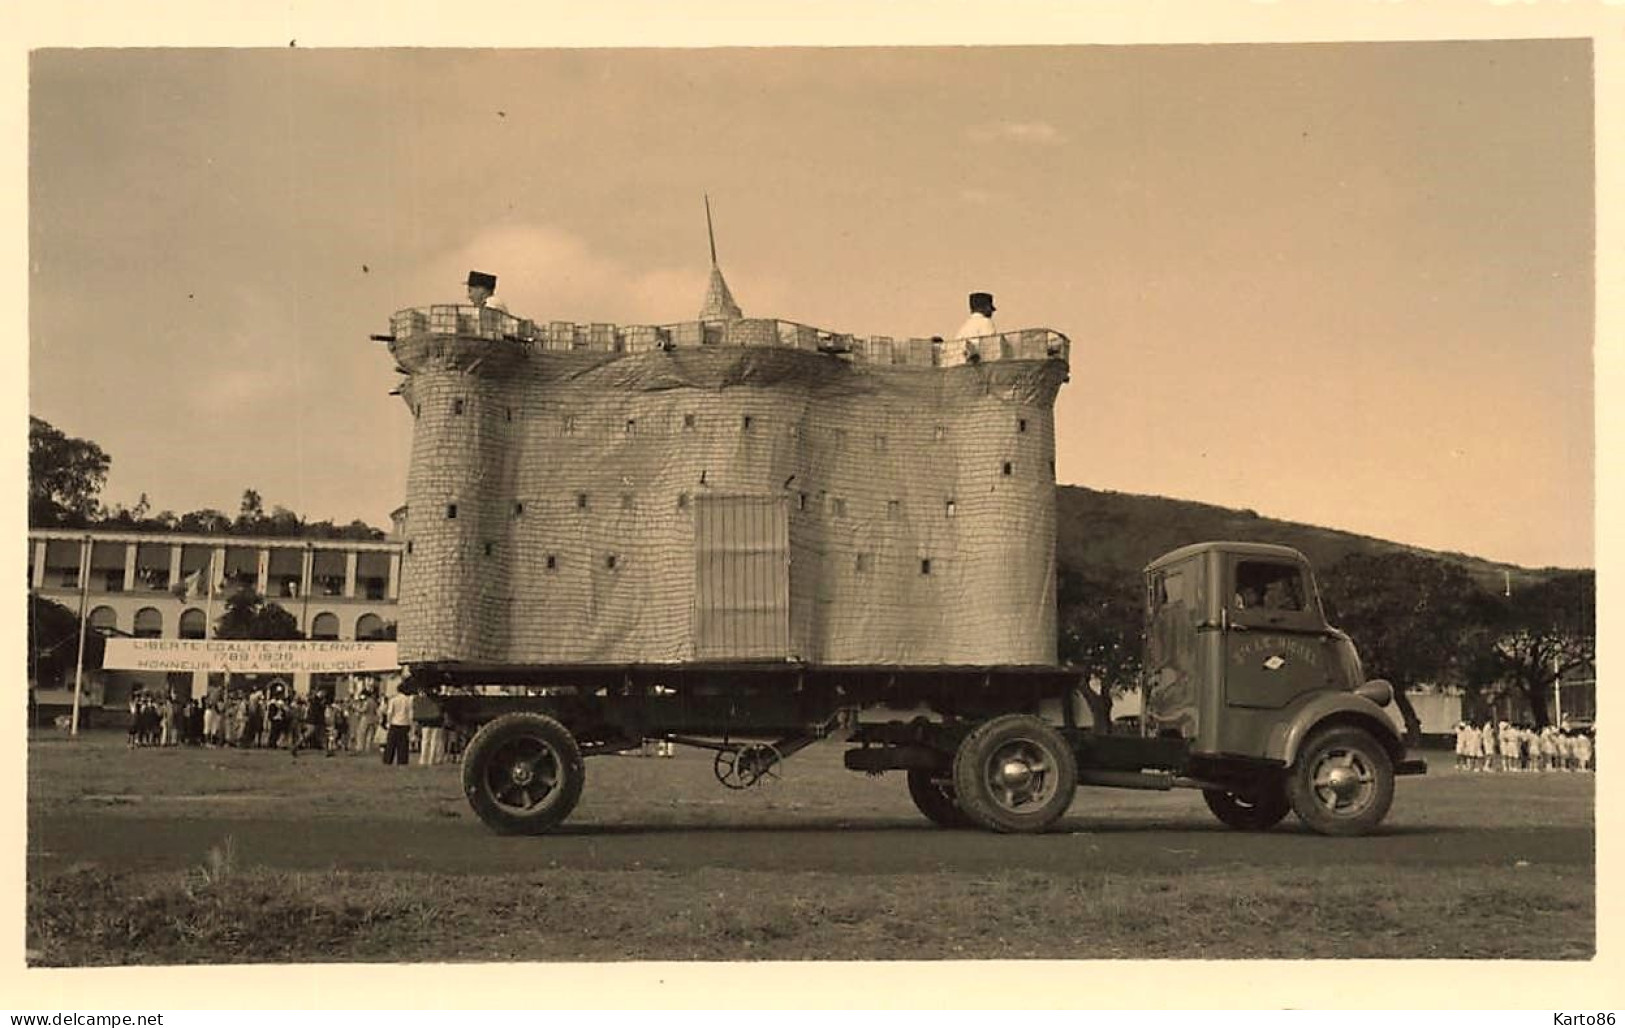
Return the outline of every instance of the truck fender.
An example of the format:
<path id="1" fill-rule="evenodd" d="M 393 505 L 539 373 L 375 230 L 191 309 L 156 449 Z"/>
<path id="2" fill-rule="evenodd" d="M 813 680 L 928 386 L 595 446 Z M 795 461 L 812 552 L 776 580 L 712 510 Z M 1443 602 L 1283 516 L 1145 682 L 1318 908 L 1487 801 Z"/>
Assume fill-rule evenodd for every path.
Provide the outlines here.
<path id="1" fill-rule="evenodd" d="M 1367 729 L 1386 748 L 1397 762 L 1403 754 L 1403 745 L 1396 730 L 1378 705 L 1365 695 L 1349 692 L 1314 694 L 1288 708 L 1279 722 L 1272 728 L 1266 744 L 1265 756 L 1288 767 L 1292 766 L 1303 743 L 1316 728 L 1330 722 L 1353 724 Z"/>

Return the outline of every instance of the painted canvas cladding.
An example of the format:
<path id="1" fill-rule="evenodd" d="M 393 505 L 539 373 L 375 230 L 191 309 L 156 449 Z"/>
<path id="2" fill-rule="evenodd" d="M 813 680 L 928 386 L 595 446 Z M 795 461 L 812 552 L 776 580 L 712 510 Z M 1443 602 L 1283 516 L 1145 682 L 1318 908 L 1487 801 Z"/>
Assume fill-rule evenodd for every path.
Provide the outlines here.
<path id="1" fill-rule="evenodd" d="M 1042 665 L 1055 661 L 1053 400 L 1068 371 L 1062 359 L 1009 360 L 947 368 L 870 364 L 797 349 L 712 347 L 646 352 L 549 351 L 502 341 L 423 333 L 395 340 L 390 349 L 407 376 L 401 394 L 415 415 L 408 480 L 399 633 L 402 660 L 520 663 L 672 663 L 703 659 L 788 659 L 827 664 Z"/>

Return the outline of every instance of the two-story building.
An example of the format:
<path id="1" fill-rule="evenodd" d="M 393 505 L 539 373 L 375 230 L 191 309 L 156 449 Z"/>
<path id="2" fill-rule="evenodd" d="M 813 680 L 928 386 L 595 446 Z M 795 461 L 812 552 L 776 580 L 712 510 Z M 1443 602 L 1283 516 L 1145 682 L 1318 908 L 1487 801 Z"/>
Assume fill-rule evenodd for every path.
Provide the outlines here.
<path id="1" fill-rule="evenodd" d="M 28 570 L 30 593 L 86 615 L 89 631 L 146 638 L 201 639 L 212 637 L 229 593 L 250 588 L 292 614 L 305 638 L 319 640 L 366 640 L 383 638 L 396 617 L 402 547 L 394 541 L 252 537 L 71 529 L 33 529 L 29 531 Z M 109 670 L 86 676 L 85 704 L 123 710 L 133 689 L 174 690 L 180 695 L 202 695 L 208 684 L 205 672 L 141 673 Z M 65 690 L 40 691 L 41 705 L 71 703 L 71 680 Z M 309 674 L 287 675 L 297 692 L 310 689 Z"/>

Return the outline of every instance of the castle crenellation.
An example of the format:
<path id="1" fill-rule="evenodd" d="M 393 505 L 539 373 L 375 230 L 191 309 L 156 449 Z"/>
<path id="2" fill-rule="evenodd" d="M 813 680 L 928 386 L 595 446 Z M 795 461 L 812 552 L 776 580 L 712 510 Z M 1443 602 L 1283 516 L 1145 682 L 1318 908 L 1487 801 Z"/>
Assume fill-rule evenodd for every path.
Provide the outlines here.
<path id="1" fill-rule="evenodd" d="M 899 338 L 838 333 L 782 319 L 738 318 L 681 322 L 662 325 L 537 321 L 494 310 L 463 305 L 434 305 L 402 309 L 391 317 L 391 335 L 397 340 L 431 336 L 511 342 L 528 350 L 633 353 L 712 347 L 769 347 L 839 355 L 845 359 L 876 364 L 922 367 L 944 366 L 943 350 L 961 343 L 929 337 Z M 1054 330 L 1040 328 L 1011 331 L 973 341 L 981 361 L 1068 359 L 1069 339 Z"/>

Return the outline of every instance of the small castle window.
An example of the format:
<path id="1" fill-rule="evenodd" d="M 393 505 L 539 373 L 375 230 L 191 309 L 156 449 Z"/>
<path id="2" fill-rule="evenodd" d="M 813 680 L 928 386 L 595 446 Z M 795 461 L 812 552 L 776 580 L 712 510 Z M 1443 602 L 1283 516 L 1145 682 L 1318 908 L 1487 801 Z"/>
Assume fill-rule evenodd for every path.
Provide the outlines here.
<path id="1" fill-rule="evenodd" d="M 465 401 L 461 398 L 455 398 L 452 402 L 452 414 L 458 416 L 463 415 L 465 411 Z"/>
<path id="2" fill-rule="evenodd" d="M 581 492 L 576 495 L 576 505 L 578 510 L 584 510 L 588 509 L 589 503 L 588 493 Z"/>
<path id="3" fill-rule="evenodd" d="M 412 410 L 414 418 L 421 418 L 421 403 L 418 404 L 413 405 Z"/>
<path id="4" fill-rule="evenodd" d="M 1013 473 L 1013 464 L 1010 462 L 1004 462 L 1002 466 L 1002 474 L 1005 476 L 1011 476 Z"/>
<path id="5" fill-rule="evenodd" d="M 630 418 L 625 420 L 624 430 L 627 435 L 635 434 L 636 430 L 636 419 Z"/>
<path id="6" fill-rule="evenodd" d="M 1017 433 L 1025 433 L 1027 430 L 1028 423 L 1026 418 L 1017 418 Z"/>
<path id="7" fill-rule="evenodd" d="M 612 571 L 617 570 L 619 563 L 618 555 L 612 553 L 605 556 L 605 568 Z"/>
<path id="8" fill-rule="evenodd" d="M 684 413 L 682 417 L 682 428 L 687 431 L 695 430 L 696 425 L 696 416 L 692 413 Z"/>
<path id="9" fill-rule="evenodd" d="M 679 494 L 677 498 L 677 509 L 684 510 L 688 509 L 690 502 L 690 497 L 688 493 L 684 492 Z"/>
<path id="10" fill-rule="evenodd" d="M 495 545 L 493 542 L 487 541 L 484 542 L 482 547 L 484 556 L 489 557 L 494 556 Z"/>
<path id="11" fill-rule="evenodd" d="M 803 511 L 807 510 L 808 506 L 808 494 L 804 491 L 798 493 L 798 510 Z"/>
<path id="12" fill-rule="evenodd" d="M 513 505 L 512 513 L 513 517 L 517 518 L 523 516 L 525 509 L 523 501 L 516 501 Z"/>
<path id="13" fill-rule="evenodd" d="M 508 423 L 513 421 L 513 408 L 508 406 L 505 410 L 505 419 Z"/>
<path id="14" fill-rule="evenodd" d="M 933 438 L 933 442 L 940 442 L 945 441 L 947 434 L 947 428 L 943 425 L 937 425 L 934 427 Z"/>
<path id="15" fill-rule="evenodd" d="M 634 509 L 634 498 L 632 493 L 622 493 L 620 497 L 620 508 L 624 511 L 630 511 Z"/>
<path id="16" fill-rule="evenodd" d="M 746 414 L 741 417 L 741 430 L 747 432 L 753 429 L 754 420 L 753 415 Z"/>
<path id="17" fill-rule="evenodd" d="M 562 433 L 568 435 L 576 433 L 577 420 L 575 415 L 565 415 L 562 419 Z"/>
<path id="18" fill-rule="evenodd" d="M 945 503 L 945 517 L 952 518 L 956 517 L 957 511 L 956 501 L 953 499 L 948 499 Z"/>
<path id="19" fill-rule="evenodd" d="M 837 497 L 833 499 L 833 512 L 835 517 L 842 518 L 846 517 L 847 513 L 847 502 L 845 498 Z"/>
<path id="20" fill-rule="evenodd" d="M 412 540 L 406 540 L 405 552 L 408 554 L 412 554 L 414 550 L 414 545 Z"/>
<path id="21" fill-rule="evenodd" d="M 446 506 L 446 517 L 448 520 L 457 518 L 458 508 L 456 503 L 448 503 Z"/>
<path id="22" fill-rule="evenodd" d="M 545 558 L 545 570 L 551 572 L 557 570 L 557 558 L 555 554 L 548 553 Z"/>
<path id="23" fill-rule="evenodd" d="M 855 557 L 855 562 L 854 567 L 856 573 L 863 574 L 871 571 L 872 561 L 872 556 L 867 553 L 858 553 Z"/>
<path id="24" fill-rule="evenodd" d="M 927 576 L 932 574 L 932 560 L 929 558 L 922 558 L 920 562 L 920 573 Z"/>
<path id="25" fill-rule="evenodd" d="M 901 512 L 901 505 L 900 500 L 893 499 L 887 502 L 887 517 L 891 520 L 896 520 L 900 518 Z"/>

